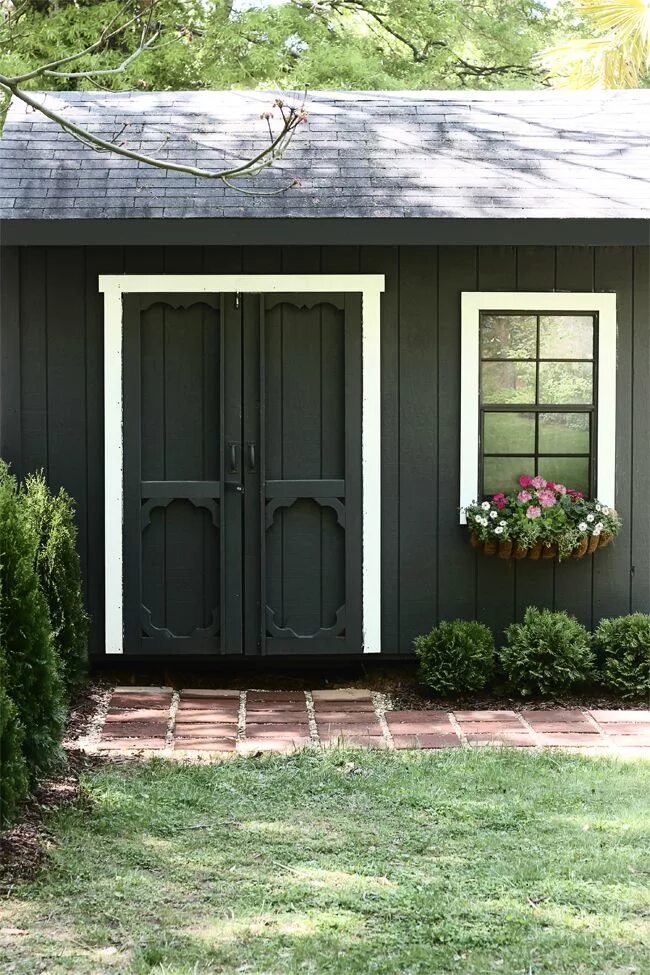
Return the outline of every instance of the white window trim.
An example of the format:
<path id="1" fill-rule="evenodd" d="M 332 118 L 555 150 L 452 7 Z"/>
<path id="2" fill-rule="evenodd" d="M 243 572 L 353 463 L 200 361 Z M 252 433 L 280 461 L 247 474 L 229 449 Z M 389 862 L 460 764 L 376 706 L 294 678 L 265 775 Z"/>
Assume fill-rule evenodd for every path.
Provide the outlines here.
<path id="1" fill-rule="evenodd" d="M 463 509 L 477 499 L 479 484 L 479 316 L 482 311 L 500 310 L 507 311 L 590 312 L 598 314 L 598 425 L 596 449 L 597 465 L 597 497 L 605 504 L 615 507 L 616 363 L 616 295 L 611 293 L 505 292 L 463 292 L 461 296 L 461 459 L 460 482 L 460 523 L 465 524 L 466 520 Z"/>
<path id="2" fill-rule="evenodd" d="M 239 293 L 305 292 L 362 293 L 362 609 L 364 653 L 381 653 L 381 439 L 380 312 L 381 294 L 385 288 L 385 276 L 380 274 L 240 274 L 210 275 L 125 274 L 99 276 L 99 291 L 104 294 L 105 569 L 105 653 L 123 654 L 123 484 L 122 295 L 128 293 Z"/>

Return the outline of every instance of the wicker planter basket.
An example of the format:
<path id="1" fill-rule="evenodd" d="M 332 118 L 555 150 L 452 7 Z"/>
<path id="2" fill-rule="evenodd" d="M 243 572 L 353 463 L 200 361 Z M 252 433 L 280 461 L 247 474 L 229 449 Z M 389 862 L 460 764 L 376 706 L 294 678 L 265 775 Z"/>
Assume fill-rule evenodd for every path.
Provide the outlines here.
<path id="1" fill-rule="evenodd" d="M 517 560 L 525 559 L 536 560 L 544 559 L 550 560 L 558 558 L 558 549 L 556 544 L 548 545 L 538 542 L 530 547 L 524 547 L 510 540 L 498 541 L 494 539 L 483 542 L 474 534 L 470 534 L 470 544 L 475 550 L 481 551 L 486 555 L 496 555 L 500 558 L 505 559 L 513 558 Z M 571 553 L 571 557 L 576 559 L 581 558 L 587 554 L 592 554 L 598 549 L 606 546 L 612 541 L 612 535 L 604 532 L 597 536 L 593 536 L 584 539 Z"/>

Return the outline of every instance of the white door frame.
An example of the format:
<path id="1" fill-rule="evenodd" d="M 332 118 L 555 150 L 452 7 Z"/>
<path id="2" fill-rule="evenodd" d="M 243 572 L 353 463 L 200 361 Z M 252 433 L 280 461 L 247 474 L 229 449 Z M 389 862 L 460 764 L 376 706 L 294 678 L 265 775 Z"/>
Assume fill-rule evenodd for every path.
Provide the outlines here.
<path id="1" fill-rule="evenodd" d="M 362 293 L 362 627 L 364 653 L 381 653 L 381 446 L 380 297 L 385 288 L 385 277 L 379 274 L 198 274 L 111 274 L 99 276 L 99 291 L 104 294 L 104 352 L 105 566 L 105 653 L 123 654 L 123 412 L 122 363 L 123 333 L 122 294 L 131 293 L 315 293 Z"/>

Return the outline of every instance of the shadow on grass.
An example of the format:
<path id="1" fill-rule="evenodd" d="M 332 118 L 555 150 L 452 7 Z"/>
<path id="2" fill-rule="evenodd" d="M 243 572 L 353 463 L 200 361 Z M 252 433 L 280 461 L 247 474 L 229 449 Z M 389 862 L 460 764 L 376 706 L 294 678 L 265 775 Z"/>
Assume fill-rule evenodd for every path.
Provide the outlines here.
<path id="1" fill-rule="evenodd" d="M 650 933 L 650 765 L 490 749 L 441 753 L 367 753 L 342 751 L 229 762 L 219 766 L 177 766 L 156 762 L 102 768 L 84 781 L 95 802 L 90 809 L 63 809 L 48 822 L 56 842 L 49 871 L 13 892 L 0 909 L 5 927 L 4 948 L 17 972 L 149 972 L 341 973 L 528 973 L 642 972 Z"/>

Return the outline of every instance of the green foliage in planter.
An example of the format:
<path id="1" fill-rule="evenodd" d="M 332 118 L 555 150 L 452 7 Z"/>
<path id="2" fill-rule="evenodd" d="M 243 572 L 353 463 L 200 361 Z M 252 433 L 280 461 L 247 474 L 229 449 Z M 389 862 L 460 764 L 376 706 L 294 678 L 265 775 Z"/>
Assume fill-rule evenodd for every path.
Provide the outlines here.
<path id="1" fill-rule="evenodd" d="M 4 688 L 5 678 L 3 661 L 0 657 L 0 827 L 9 823 L 27 794 L 28 780 L 25 761 L 22 750 L 24 734 L 18 718 L 17 709 Z"/>
<path id="2" fill-rule="evenodd" d="M 51 639 L 48 609 L 35 569 L 36 541 L 34 530 L 22 507 L 15 479 L 9 473 L 6 464 L 0 462 L 0 639 L 5 661 L 6 690 L 15 704 L 24 732 L 23 752 L 32 778 L 52 767 L 59 754 L 59 744 L 63 729 L 63 688 Z"/>
<path id="3" fill-rule="evenodd" d="M 555 612 L 529 607 L 525 613 L 523 623 L 512 624 L 506 631 L 506 645 L 500 650 L 500 664 L 513 690 L 524 696 L 536 695 L 549 696 L 567 693 L 590 679 L 594 673 L 594 659 L 587 630 L 574 618 L 563 612 Z"/>
<path id="4" fill-rule="evenodd" d="M 41 587 L 48 604 L 53 644 L 59 659 L 61 675 L 68 695 L 72 694 L 83 682 L 87 674 L 88 652 L 88 619 L 82 599 L 80 562 L 77 547 L 77 531 L 74 518 L 74 502 L 63 489 L 53 496 L 41 472 L 26 478 L 23 491 L 23 506 L 37 537 L 36 566 Z"/>
<path id="5" fill-rule="evenodd" d="M 441 623 L 427 634 L 417 637 L 414 642 L 415 652 L 420 662 L 420 672 L 422 681 L 438 694 L 458 694 L 475 692 L 484 688 L 493 673 L 495 652 L 493 636 L 489 628 L 483 624 L 473 621 L 456 620 Z"/>
<path id="6" fill-rule="evenodd" d="M 623 698 L 637 698 L 650 695 L 650 615 L 638 613 L 617 618 L 601 620 L 594 634 L 594 646 L 599 660 L 602 664 L 603 682 L 607 688 Z"/>

